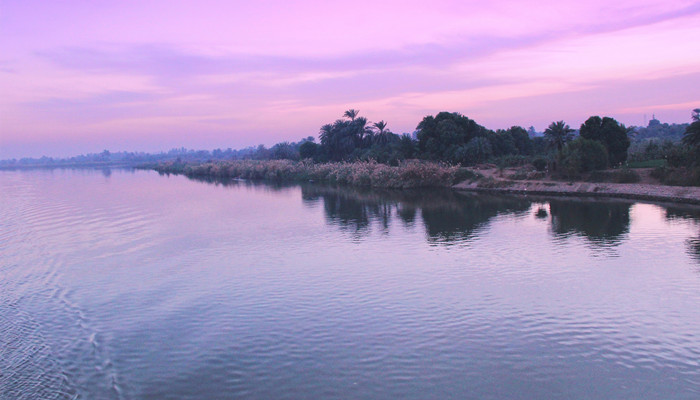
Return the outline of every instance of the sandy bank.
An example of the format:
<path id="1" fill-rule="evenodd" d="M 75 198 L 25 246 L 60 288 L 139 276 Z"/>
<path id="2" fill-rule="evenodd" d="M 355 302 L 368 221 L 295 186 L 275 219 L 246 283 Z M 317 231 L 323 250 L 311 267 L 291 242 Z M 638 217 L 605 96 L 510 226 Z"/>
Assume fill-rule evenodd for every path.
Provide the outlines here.
<path id="1" fill-rule="evenodd" d="M 585 182 L 573 182 L 509 180 L 504 179 L 487 181 L 463 182 L 453 186 L 454 189 L 479 192 L 505 193 L 562 196 L 610 197 L 634 199 L 652 201 L 666 201 L 693 204 L 700 204 L 700 187 L 682 187 L 647 184 L 593 183 Z"/>

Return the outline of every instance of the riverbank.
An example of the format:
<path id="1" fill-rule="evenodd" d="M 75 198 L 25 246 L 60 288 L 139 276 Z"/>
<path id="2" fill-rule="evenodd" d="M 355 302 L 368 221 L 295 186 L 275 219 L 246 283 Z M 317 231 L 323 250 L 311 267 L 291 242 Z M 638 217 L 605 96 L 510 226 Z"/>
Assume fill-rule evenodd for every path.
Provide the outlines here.
<path id="1" fill-rule="evenodd" d="M 485 170 L 472 170 L 439 163 L 416 161 L 405 161 L 396 167 L 374 162 L 354 162 L 320 163 L 284 160 L 237 160 L 196 163 L 190 162 L 167 162 L 138 166 L 142 169 L 151 169 L 163 174 L 179 174 L 194 178 L 245 179 L 284 182 L 311 182 L 366 187 L 402 189 L 408 188 L 429 187 L 452 188 L 456 190 L 476 192 L 577 197 L 608 197 L 638 200 L 695 204 L 700 205 L 700 187 L 670 186 L 652 183 L 645 178 L 639 183 L 590 182 L 575 181 L 569 182 L 553 180 L 546 176 L 539 176 L 529 179 L 517 179 L 494 168 Z"/>
<path id="2" fill-rule="evenodd" d="M 670 186 L 642 183 L 613 183 L 567 182 L 540 180 L 481 179 L 477 181 L 457 183 L 453 189 L 476 192 L 537 195 L 579 197 L 608 197 L 650 201 L 670 202 L 700 205 L 700 187 Z"/>
<path id="3" fill-rule="evenodd" d="M 466 173 L 465 169 L 441 163 L 418 161 L 414 160 L 402 162 L 397 167 L 375 162 L 355 162 L 315 163 L 308 161 L 270 160 L 237 160 L 235 161 L 220 161 L 200 163 L 182 162 L 167 162 L 142 165 L 137 168 L 152 169 L 163 174 L 179 174 L 194 178 L 201 177 L 227 179 L 240 179 L 263 180 L 282 182 L 313 182 L 368 187 L 391 188 L 444 187 L 451 187 Z"/>

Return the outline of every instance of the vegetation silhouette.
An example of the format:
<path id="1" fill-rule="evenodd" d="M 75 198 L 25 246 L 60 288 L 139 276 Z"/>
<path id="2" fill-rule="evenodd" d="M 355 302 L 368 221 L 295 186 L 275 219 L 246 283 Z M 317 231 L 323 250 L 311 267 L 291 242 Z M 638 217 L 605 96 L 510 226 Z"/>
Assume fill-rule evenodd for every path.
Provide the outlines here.
<path id="1" fill-rule="evenodd" d="M 700 270 L 700 208 L 694 207 L 684 207 L 675 205 L 666 208 L 666 214 L 665 216 L 667 220 L 691 220 L 698 226 L 698 236 L 690 238 L 686 240 L 687 253 L 699 263 L 698 273 Z"/>
<path id="2" fill-rule="evenodd" d="M 530 209 L 532 202 L 522 197 L 512 196 L 498 196 L 463 194 L 455 194 L 454 203 L 451 208 L 435 207 L 426 207 L 421 209 L 421 216 L 430 241 L 448 244 L 456 242 L 464 242 L 473 239 L 479 230 L 486 226 L 492 219 L 501 215 L 523 215 Z"/>
<path id="3" fill-rule="evenodd" d="M 628 133 L 631 132 L 623 125 L 618 123 L 614 118 L 594 116 L 586 120 L 582 125 L 580 131 L 580 136 L 585 139 L 597 141 L 603 144 L 607 149 L 609 163 L 613 166 L 618 166 L 627 160 L 627 150 L 631 143 Z"/>
<path id="4" fill-rule="evenodd" d="M 419 215 L 426 230 L 428 241 L 434 243 L 449 244 L 467 241 L 474 237 L 477 231 L 488 224 L 491 219 L 499 215 L 524 213 L 532 206 L 530 201 L 519 197 L 464 194 L 447 190 L 371 190 L 359 188 L 339 187 L 316 185 L 302 185 L 302 198 L 307 202 L 315 204 L 322 200 L 326 219 L 332 225 L 354 232 L 369 233 L 372 224 L 376 223 L 383 229 L 390 229 L 391 222 L 396 216 L 406 226 L 414 226 Z"/>
<path id="5" fill-rule="evenodd" d="M 700 108 L 693 110 L 691 117 L 693 122 L 687 127 L 682 139 L 683 143 L 696 149 L 700 149 Z"/>
<path id="6" fill-rule="evenodd" d="M 503 215 L 528 215 L 531 211 L 537 219 L 550 220 L 552 234 L 556 237 L 567 238 L 573 235 L 580 236 L 595 246 L 612 247 L 622 244 L 629 232 L 632 201 L 605 201 L 597 199 L 559 199 L 547 197 L 531 197 L 457 192 L 447 189 L 406 189 L 402 190 L 286 182 L 239 180 L 206 176 L 194 176 L 187 179 L 223 187 L 254 187 L 275 192 L 295 190 L 300 187 L 302 202 L 312 207 L 322 206 L 327 223 L 354 234 L 361 238 L 370 234 L 374 226 L 387 231 L 392 228 L 392 220 L 400 221 L 404 227 L 413 228 L 420 222 L 424 227 L 428 243 L 447 245 L 469 242 L 496 217 Z M 664 207 L 666 220 L 691 220 L 700 225 L 700 208 L 692 206 L 673 205 Z M 700 232 L 697 237 L 689 238 L 686 242 L 689 255 L 700 262 Z M 549 204 L 548 213 L 542 204 Z"/>
<path id="7" fill-rule="evenodd" d="M 397 179 L 383 180 L 390 172 L 367 173 L 359 179 L 344 179 L 357 173 L 342 171 L 339 176 L 329 169 L 315 177 L 309 176 L 321 168 L 306 168 L 313 164 L 369 162 L 391 166 L 403 166 L 416 161 L 434 161 L 444 166 L 467 167 L 488 163 L 501 167 L 523 167 L 541 172 L 536 176 L 557 179 L 585 179 L 602 169 L 620 168 L 624 176 L 619 183 L 633 183 L 641 178 L 631 168 L 656 168 L 650 176 L 663 184 L 685 186 L 700 185 L 700 109 L 693 109 L 691 124 L 663 124 L 654 118 L 644 127 L 627 127 L 611 117 L 591 116 L 576 131 L 562 120 L 552 122 L 543 133 L 517 126 L 493 131 L 460 113 L 444 111 L 423 117 L 412 133 L 397 134 L 391 131 L 387 121 L 371 122 L 356 109 L 348 109 L 336 121 L 322 125 L 318 132 L 319 143 L 310 135 L 297 142 L 284 141 L 267 148 L 264 144 L 240 149 L 190 150 L 182 148 L 154 154 L 105 151 L 58 160 L 49 157 L 0 160 L 0 168 L 65 167 L 81 166 L 100 167 L 139 167 L 189 175 L 214 175 L 255 179 L 286 179 L 292 176 L 316 180 L 320 176 L 332 183 L 342 180 L 349 184 L 391 187 L 446 186 L 455 183 L 446 178 L 438 185 L 412 180 L 413 173 L 403 174 Z M 263 161 L 290 161 L 300 163 L 307 171 L 273 165 L 274 171 L 261 171 L 260 165 L 243 164 L 243 169 L 233 164 L 252 160 Z M 367 169 L 361 163 L 355 169 Z"/>
<path id="8" fill-rule="evenodd" d="M 552 122 L 544 132 L 545 137 L 554 148 L 555 146 L 557 150 L 561 151 L 566 144 L 573 139 L 573 134 L 574 130 L 569 127 L 564 121 L 560 121 L 556 122 Z"/>
<path id="9" fill-rule="evenodd" d="M 629 232 L 631 203 L 619 201 L 608 201 L 572 199 L 549 199 L 552 231 L 557 237 L 567 237 L 573 234 L 584 237 L 594 244 L 604 246 L 618 246 Z"/>
<path id="10" fill-rule="evenodd" d="M 0 160 L 0 168 L 86 166 L 101 167 L 111 166 L 160 165 L 167 162 L 171 172 L 183 173 L 182 166 L 236 160 L 311 160 L 315 163 L 369 161 L 395 166 L 406 160 L 429 160 L 464 166 L 470 166 L 481 163 L 492 163 L 502 167 L 530 165 L 539 171 L 562 172 L 565 178 L 573 178 L 579 174 L 610 167 L 626 167 L 628 160 L 639 166 L 654 166 L 674 168 L 696 168 L 692 171 L 658 170 L 656 176 L 663 182 L 670 184 L 700 184 L 700 109 L 692 110 L 692 124 L 663 124 L 654 118 L 650 120 L 647 127 L 627 127 L 610 117 L 591 116 L 576 131 L 562 120 L 552 122 L 542 134 L 531 127 L 527 130 L 520 126 L 494 130 L 489 129 L 460 113 L 444 111 L 423 117 L 412 133 L 397 134 L 391 131 L 387 121 L 371 122 L 356 109 L 348 109 L 335 122 L 323 124 L 318 131 L 319 142 L 311 135 L 297 142 L 283 141 L 268 148 L 264 145 L 252 146 L 242 149 L 189 150 L 181 148 L 159 153 L 111 152 L 107 150 L 97 153 L 59 159 L 49 157 Z M 601 145 L 607 156 L 602 158 Z"/>

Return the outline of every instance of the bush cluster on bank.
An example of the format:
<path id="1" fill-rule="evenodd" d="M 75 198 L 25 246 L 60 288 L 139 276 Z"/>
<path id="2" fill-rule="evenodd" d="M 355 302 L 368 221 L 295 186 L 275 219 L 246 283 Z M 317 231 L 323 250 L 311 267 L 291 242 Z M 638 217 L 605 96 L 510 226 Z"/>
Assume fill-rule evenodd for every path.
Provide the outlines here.
<path id="1" fill-rule="evenodd" d="M 161 173 L 183 174 L 192 177 L 213 177 L 227 179 L 235 178 L 257 180 L 288 181 L 309 181 L 336 184 L 371 187 L 394 188 L 434 187 L 449 187 L 461 180 L 472 178 L 472 174 L 462 170 L 458 167 L 440 163 L 412 160 L 402 161 L 396 167 L 371 161 L 360 162 L 315 163 L 311 161 L 273 160 L 238 160 L 197 163 L 168 162 L 144 167 L 155 169 Z"/>
<path id="2" fill-rule="evenodd" d="M 662 167 L 655 168 L 652 172 L 652 177 L 656 178 L 663 184 L 673 186 L 700 186 L 700 166 L 693 168 L 684 168 Z"/>

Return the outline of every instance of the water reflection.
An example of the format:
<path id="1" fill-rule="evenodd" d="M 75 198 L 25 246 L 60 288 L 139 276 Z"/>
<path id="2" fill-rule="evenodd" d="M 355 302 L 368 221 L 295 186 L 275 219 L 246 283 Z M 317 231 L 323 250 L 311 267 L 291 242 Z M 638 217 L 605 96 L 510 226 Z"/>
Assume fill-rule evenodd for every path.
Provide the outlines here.
<path id="1" fill-rule="evenodd" d="M 552 230 L 557 237 L 567 237 L 573 234 L 583 236 L 596 245 L 609 246 L 618 245 L 626 236 L 629 232 L 631 203 L 619 201 L 596 201 L 576 199 L 554 199 L 549 201 L 551 218 Z"/>
<path id="2" fill-rule="evenodd" d="M 527 213 L 531 206 L 531 202 L 523 198 L 500 196 L 481 196 L 453 193 L 451 200 L 451 207 L 433 207 L 429 205 L 422 208 L 422 216 L 430 240 L 447 244 L 457 241 L 467 241 L 473 238 L 477 232 L 493 218 L 499 215 L 518 215 Z"/>
<path id="3" fill-rule="evenodd" d="M 524 197 L 480 195 L 444 190 L 385 191 L 321 186 L 302 186 L 302 198 L 307 202 L 322 201 L 328 222 L 357 233 L 368 232 L 373 221 L 379 221 L 384 229 L 388 229 L 392 218 L 397 215 L 405 225 L 412 225 L 419 214 L 426 231 L 428 240 L 435 243 L 449 244 L 470 241 L 491 219 L 500 215 L 526 215 L 533 206 L 532 200 Z M 552 233 L 560 239 L 575 235 L 582 236 L 595 245 L 612 246 L 619 244 L 629 231 L 631 202 L 597 201 L 570 199 L 554 199 L 548 201 L 551 218 Z M 547 212 L 541 206 L 537 213 L 538 220 L 547 218 Z"/>
<path id="4" fill-rule="evenodd" d="M 487 224 L 490 219 L 500 214 L 512 214 L 526 212 L 532 203 L 524 199 L 512 197 L 476 196 L 456 192 L 449 190 L 375 190 L 306 185 L 302 187 L 302 197 L 304 201 L 314 204 L 318 201 L 322 201 L 325 214 L 329 223 L 360 234 L 369 233 L 372 223 L 376 221 L 385 231 L 390 228 L 392 219 L 397 216 L 405 226 L 410 227 L 414 225 L 419 214 L 425 227 L 429 241 L 447 244 L 469 240 L 479 228 Z"/>
<path id="5" fill-rule="evenodd" d="M 634 203 L 626 200 L 612 200 L 565 198 L 548 198 L 476 194 L 445 189 L 424 189 L 402 190 L 338 187 L 303 183 L 300 187 L 303 204 L 311 207 L 322 206 L 327 223 L 353 233 L 357 239 L 370 234 L 373 227 L 389 232 L 393 220 L 400 221 L 405 228 L 413 228 L 418 221 L 423 224 L 428 242 L 445 245 L 468 242 L 495 217 L 508 215 L 513 216 L 531 215 L 537 220 L 550 222 L 552 236 L 562 241 L 574 236 L 583 238 L 596 248 L 606 248 L 617 247 L 628 238 L 630 227 L 630 212 Z M 224 187 L 250 187 L 272 191 L 287 191 L 300 186 L 296 184 L 259 182 L 203 177 L 192 178 L 197 181 Z M 666 220 L 692 220 L 700 223 L 700 207 L 672 205 L 664 208 Z M 694 258 L 700 260 L 700 236 L 687 240 L 688 253 Z"/>
<path id="6" fill-rule="evenodd" d="M 672 205 L 665 208 L 665 218 L 670 221 L 677 220 L 692 220 L 695 222 L 700 224 L 700 208 L 691 206 Z"/>
<path id="7" fill-rule="evenodd" d="M 690 238 L 686 241 L 687 251 L 692 258 L 700 262 L 700 210 L 696 207 L 671 206 L 666 208 L 665 218 L 670 221 L 681 220 L 691 220 L 698 225 L 698 234 L 695 238 Z"/>
<path id="8" fill-rule="evenodd" d="M 0 374 L 0 398 L 150 399 L 217 398 L 592 398 L 697 398 L 700 319 L 693 305 L 700 303 L 699 209 L 624 202 L 481 195 L 433 190 L 391 191 L 209 180 L 189 181 L 183 176 L 163 177 L 145 170 L 133 175 L 113 169 L 108 185 L 99 170 L 19 173 L 0 172 L 0 345 Z M 609 252 L 598 243 L 615 246 Z"/>
<path id="9" fill-rule="evenodd" d="M 197 177 L 188 177 L 189 180 L 224 188 L 230 189 L 245 188 L 272 193 L 281 192 L 288 192 L 298 187 L 298 183 L 282 182 L 254 181 L 248 180 L 227 178 L 227 179 L 203 176 L 199 176 Z M 171 174 L 165 173 L 158 173 L 163 176 L 171 176 Z"/>

